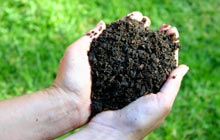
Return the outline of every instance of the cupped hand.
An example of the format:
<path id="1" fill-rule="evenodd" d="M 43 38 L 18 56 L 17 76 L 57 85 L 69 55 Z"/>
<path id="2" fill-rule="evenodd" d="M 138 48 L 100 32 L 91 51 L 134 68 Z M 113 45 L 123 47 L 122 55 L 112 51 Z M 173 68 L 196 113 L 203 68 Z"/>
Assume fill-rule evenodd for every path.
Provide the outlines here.
<path id="1" fill-rule="evenodd" d="M 77 105 L 77 109 L 80 117 L 79 120 L 75 120 L 81 122 L 81 124 L 85 123 L 90 115 L 91 112 L 90 107 L 91 101 L 90 97 L 91 91 L 91 80 L 90 67 L 87 54 L 90 48 L 90 45 L 93 39 L 99 36 L 103 30 L 104 30 L 106 25 L 103 21 L 100 21 L 96 26 L 95 28 L 94 28 L 72 44 L 67 48 L 60 62 L 57 75 L 55 80 L 53 84 L 53 87 L 58 90 L 59 93 L 63 95 L 73 99 L 73 102 Z"/>
<path id="2" fill-rule="evenodd" d="M 120 110 L 114 111 L 107 111 L 99 114 L 92 119 L 88 126 L 94 128 L 99 127 L 109 129 L 109 128 L 117 133 L 120 133 L 127 138 L 123 139 L 139 140 L 143 138 L 159 125 L 165 118 L 171 109 L 175 99 L 180 87 L 182 78 L 187 72 L 189 68 L 184 65 L 179 65 L 176 69 L 172 71 L 169 77 L 161 89 L 157 94 L 152 93 L 144 96 L 131 103 L 127 106 Z M 173 34 L 173 40 L 176 44 L 180 41 L 178 39 L 179 35 L 176 28 L 166 24 L 163 24 L 160 28 L 160 32 L 165 32 L 168 34 Z M 149 27 L 151 22 L 149 18 L 144 16 L 139 12 L 134 12 L 122 19 L 130 18 L 137 20 L 140 22 L 144 22 L 145 27 Z M 178 50 L 176 50 L 175 55 L 177 62 L 178 66 Z"/>

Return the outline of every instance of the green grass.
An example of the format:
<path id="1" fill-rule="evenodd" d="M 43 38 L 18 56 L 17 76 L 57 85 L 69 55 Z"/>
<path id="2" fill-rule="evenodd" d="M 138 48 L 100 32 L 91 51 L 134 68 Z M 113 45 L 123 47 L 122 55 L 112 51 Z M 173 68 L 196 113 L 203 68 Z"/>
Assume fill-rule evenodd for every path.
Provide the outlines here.
<path id="1" fill-rule="evenodd" d="M 98 0 L 21 0 L 0 0 L 0 95 L 0 99 L 7 99 L 16 96 L 28 93 L 50 86 L 55 76 L 59 60 L 62 56 L 64 51 L 67 46 L 95 25 L 102 18 L 105 22 L 109 23 L 123 16 L 132 11 L 137 10 L 150 17 L 152 22 L 151 29 L 158 29 L 159 25 L 163 23 L 169 23 L 179 29 L 182 48 L 180 52 L 180 63 L 184 63 L 190 66 L 190 71 L 184 79 L 182 86 L 172 111 L 163 124 L 144 139 L 149 140 L 155 139 L 160 140 L 169 140 L 173 139 L 180 140 L 215 140 L 220 139 L 219 127 L 220 125 L 220 73 L 220 42 L 219 38 L 220 34 L 220 20 L 219 16 L 220 10 L 220 2 L 216 0 L 207 0 L 195 1 L 191 0 L 177 1 L 167 0 L 161 1 L 157 0 L 151 1 L 144 0 L 140 1 L 134 0 L 114 0 L 110 1 Z"/>

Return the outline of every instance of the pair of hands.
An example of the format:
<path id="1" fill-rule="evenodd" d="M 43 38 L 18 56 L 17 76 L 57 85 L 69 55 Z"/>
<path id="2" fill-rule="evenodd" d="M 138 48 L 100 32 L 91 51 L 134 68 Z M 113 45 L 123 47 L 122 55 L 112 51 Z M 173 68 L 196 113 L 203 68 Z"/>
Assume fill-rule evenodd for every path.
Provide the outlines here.
<path id="1" fill-rule="evenodd" d="M 103 129 L 110 129 L 114 132 L 124 136 L 128 139 L 141 139 L 148 134 L 160 124 L 164 119 L 170 111 L 177 94 L 180 87 L 181 81 L 183 77 L 188 71 L 188 67 L 184 65 L 180 65 L 174 70 L 172 72 L 166 82 L 161 89 L 159 93 L 146 95 L 129 104 L 129 105 L 120 110 L 114 111 L 106 111 L 101 113 L 97 115 L 88 123 L 88 127 L 95 128 L 99 127 Z M 90 31 L 90 35 L 93 31 L 97 33 L 96 35 L 89 36 L 86 34 L 71 45 L 67 49 L 63 57 L 60 62 L 57 76 L 53 85 L 54 87 L 59 89 L 63 94 L 71 95 L 77 105 L 77 110 L 81 116 L 76 121 L 83 125 L 87 122 L 89 117 L 91 113 L 91 107 L 90 109 L 91 101 L 90 97 L 91 91 L 91 78 L 90 67 L 87 54 L 90 48 L 90 45 L 93 39 L 99 36 L 105 28 L 105 23 L 102 21 L 97 24 L 95 28 Z M 126 17 L 142 22 L 145 21 L 144 27 L 148 28 L 151 22 L 149 18 L 144 16 L 139 12 L 134 12 L 121 19 L 126 20 Z M 178 42 L 179 35 L 177 29 L 168 25 L 164 24 L 160 27 L 160 31 L 164 31 L 168 34 L 174 34 L 174 42 Z M 178 50 L 176 50 L 176 59 L 178 63 Z"/>

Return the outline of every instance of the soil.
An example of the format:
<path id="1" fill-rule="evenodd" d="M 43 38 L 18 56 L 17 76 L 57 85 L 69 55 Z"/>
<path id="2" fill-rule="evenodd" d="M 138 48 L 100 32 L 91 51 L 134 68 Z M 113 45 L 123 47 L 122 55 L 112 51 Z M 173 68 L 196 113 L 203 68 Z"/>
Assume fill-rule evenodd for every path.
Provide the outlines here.
<path id="1" fill-rule="evenodd" d="M 98 38 L 93 40 L 91 44 L 91 48 L 88 54 L 91 67 L 92 81 L 92 92 L 91 96 L 92 104 L 92 116 L 93 116 L 100 112 L 107 110 L 115 110 L 120 109 L 142 96 L 151 93 L 157 93 L 168 77 L 170 73 L 176 66 L 176 61 L 174 57 L 174 51 L 181 46 L 179 43 L 173 43 L 173 35 L 166 35 L 165 32 L 151 30 L 144 28 L 143 23 L 129 19 L 124 20 L 126 21 L 119 20 L 108 25 L 106 28 Z"/>

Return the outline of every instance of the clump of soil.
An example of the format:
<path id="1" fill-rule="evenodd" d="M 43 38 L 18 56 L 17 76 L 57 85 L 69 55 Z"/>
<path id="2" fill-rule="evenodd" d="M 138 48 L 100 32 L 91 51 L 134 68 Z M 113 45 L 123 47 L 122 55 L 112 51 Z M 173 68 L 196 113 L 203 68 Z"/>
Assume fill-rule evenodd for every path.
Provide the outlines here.
<path id="1" fill-rule="evenodd" d="M 176 66 L 176 61 L 174 57 L 174 51 L 181 46 L 180 45 L 172 41 L 173 36 L 166 35 L 165 32 L 155 31 L 144 28 L 143 23 L 129 19 L 124 20 L 126 21 L 120 20 L 109 24 L 100 36 L 92 41 L 91 48 L 88 54 L 91 67 L 92 81 L 92 93 L 91 97 L 92 103 L 92 116 L 104 110 L 115 110 L 120 109 L 142 96 L 151 93 L 157 93 L 168 77 L 170 73 Z"/>

